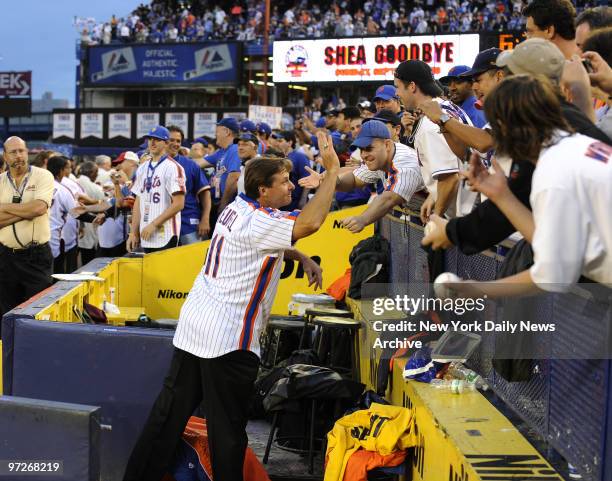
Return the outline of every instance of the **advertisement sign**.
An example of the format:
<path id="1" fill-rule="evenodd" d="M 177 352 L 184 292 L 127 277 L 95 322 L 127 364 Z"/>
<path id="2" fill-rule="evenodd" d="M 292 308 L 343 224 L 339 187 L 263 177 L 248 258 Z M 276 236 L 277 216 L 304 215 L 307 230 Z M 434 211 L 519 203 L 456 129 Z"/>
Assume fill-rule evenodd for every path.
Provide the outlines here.
<path id="1" fill-rule="evenodd" d="M 253 105 L 249 105 L 248 118 L 253 120 L 255 122 L 264 122 L 268 124 L 272 129 L 277 128 L 282 128 L 281 124 L 282 116 L 282 107 L 276 107 Z"/>
<path id="2" fill-rule="evenodd" d="M 32 80 L 31 71 L 24 71 L 20 72 L 0 72 L 0 97 L 13 96 L 31 96 L 31 92 Z"/>
<path id="3" fill-rule="evenodd" d="M 103 113 L 83 113 L 81 116 L 81 123 L 80 138 L 95 137 L 101 139 L 103 138 Z"/>
<path id="4" fill-rule="evenodd" d="M 183 132 L 186 137 L 188 134 L 188 113 L 182 112 L 169 112 L 165 114 L 165 126 L 178 126 Z"/>
<path id="5" fill-rule="evenodd" d="M 129 139 L 131 138 L 131 120 L 132 118 L 130 113 L 109 113 L 109 119 L 108 117 L 109 127 L 109 140 L 117 137 L 123 137 Z"/>
<path id="6" fill-rule="evenodd" d="M 139 139 L 147 135 L 150 130 L 159 125 L 159 121 L 160 117 L 159 113 L 137 113 L 137 138 Z"/>
<path id="7" fill-rule="evenodd" d="M 200 113 L 194 113 L 194 119 L 193 130 L 194 138 L 196 138 L 204 136 L 215 137 L 215 129 L 217 121 L 217 113 L 212 112 Z"/>
<path id="8" fill-rule="evenodd" d="M 397 37 L 352 38 L 317 40 L 276 41 L 273 45 L 273 81 L 298 83 L 317 82 L 366 81 L 392 81 L 395 68 L 400 62 L 412 59 L 421 60 L 430 65 L 435 76 L 446 75 L 454 64 L 464 64 L 471 65 L 479 52 L 480 40 L 478 34 L 434 35 Z"/>
<path id="9" fill-rule="evenodd" d="M 74 139 L 75 137 L 75 113 L 53 113 L 53 138 L 66 137 Z"/>
<path id="10" fill-rule="evenodd" d="M 88 48 L 88 69 L 85 81 L 92 87 L 98 85 L 165 84 L 234 84 L 238 82 L 239 43 L 234 42 L 226 43 L 198 43 L 167 45 L 156 44 L 127 46 L 96 46 Z"/>

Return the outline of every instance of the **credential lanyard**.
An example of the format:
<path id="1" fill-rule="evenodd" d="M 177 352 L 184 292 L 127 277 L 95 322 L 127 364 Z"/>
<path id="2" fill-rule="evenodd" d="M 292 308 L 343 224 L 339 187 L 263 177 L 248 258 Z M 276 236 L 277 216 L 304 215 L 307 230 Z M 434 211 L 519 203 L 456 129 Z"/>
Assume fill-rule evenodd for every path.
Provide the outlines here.
<path id="1" fill-rule="evenodd" d="M 152 166 L 152 161 L 149 161 L 145 183 L 145 188 L 147 192 L 148 193 L 149 193 L 152 187 L 153 178 L 155 173 L 155 171 L 159 166 L 167 157 L 168 156 L 163 156 L 155 166 Z"/>
<path id="2" fill-rule="evenodd" d="M 28 170 L 28 173 L 26 177 L 22 183 L 21 188 L 19 189 L 13 179 L 10 173 L 10 171 L 7 172 L 7 177 L 12 187 L 19 197 L 21 202 L 21 198 L 22 198 L 30 178 L 31 174 L 31 165 Z"/>

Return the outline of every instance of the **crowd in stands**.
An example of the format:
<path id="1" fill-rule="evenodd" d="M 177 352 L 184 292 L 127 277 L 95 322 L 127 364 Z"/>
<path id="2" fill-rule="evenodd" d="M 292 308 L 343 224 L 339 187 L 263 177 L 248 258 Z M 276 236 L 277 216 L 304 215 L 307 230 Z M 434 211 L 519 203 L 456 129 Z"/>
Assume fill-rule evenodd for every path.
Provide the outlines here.
<path id="1" fill-rule="evenodd" d="M 342 0 L 331 1 L 297 0 L 292 2 L 273 2 L 270 18 L 270 39 L 312 38 L 480 32 L 522 31 L 526 25 L 521 12 L 527 2 L 522 0 L 368 0 L 361 2 Z M 188 42 L 221 39 L 234 39 L 244 41 L 261 40 L 264 34 L 265 2 L 253 0 L 237 1 L 227 6 L 207 0 L 195 0 L 191 3 L 153 0 L 150 5 L 142 4 L 126 17 L 113 17 L 102 23 L 89 19 L 79 21 L 82 43 L 87 44 L 102 44 L 135 42 L 139 43 Z M 593 5 L 587 0 L 578 0 L 575 4 L 578 11 Z"/>
<path id="2" fill-rule="evenodd" d="M 274 35 L 292 35 L 294 26 L 324 33 L 327 20 L 333 24 L 333 35 L 357 33 L 357 24 L 374 34 L 413 30 L 462 26 L 490 28 L 509 16 L 525 26 L 526 39 L 509 51 L 491 47 L 478 53 L 471 65 L 454 65 L 445 77 L 435 78 L 430 64 L 411 58 L 396 65 L 393 83 L 371 87 L 367 100 L 351 105 L 320 98 L 289 129 L 274 128 L 258 119 L 219 118 L 213 138 L 188 139 L 177 125 L 155 126 L 144 137 L 144 143 L 113 158 L 102 156 L 82 163 L 51 151 L 29 158 L 26 141 L 17 137 L 6 138 L 0 170 L 0 313 L 9 311 L 51 285 L 51 272 L 69 272 L 96 256 L 121 256 L 128 251 L 149 253 L 210 239 L 201 269 L 180 311 L 170 371 L 129 461 L 124 480 L 160 479 L 169 468 L 186 421 L 203 399 L 212 453 L 212 468 L 216 479 L 242 479 L 248 406 L 260 364 L 259 334 L 267 323 L 285 259 L 300 263 L 313 289 L 333 283 L 308 253 L 299 252 L 300 240 L 320 230 L 330 209 L 364 205 L 339 215 L 341 228 L 356 234 L 400 207 L 406 223 L 423 225 L 422 247 L 427 253 L 429 280 L 439 279 L 448 249 L 454 248 L 466 255 L 496 252 L 500 242 L 514 238 L 494 281 L 484 282 L 458 278 L 435 287 L 437 297 L 467 300 L 530 296 L 571 292 L 581 282 L 579 309 L 594 301 L 605 311 L 612 280 L 612 7 L 602 6 L 580 12 L 567 0 L 532 0 L 528 5 L 487 2 L 463 4 L 430 0 L 426 5 L 392 6 L 385 0 L 368 1 L 359 5 L 345 1 L 318 9 L 303 2 L 291 9 L 275 6 Z M 228 11 L 199 4 L 168 11 L 160 1 L 139 7 L 131 17 L 97 29 L 96 41 L 136 38 L 181 41 L 204 30 L 204 36 L 243 34 L 249 27 L 255 37 L 262 21 L 259 4 L 236 5 Z M 380 253 L 360 247 L 350 256 L 363 260 L 362 269 L 351 268 L 350 279 L 371 279 L 383 268 Z M 402 245 L 394 245 L 395 259 L 421 271 L 421 260 L 403 256 Z M 484 269 L 461 269 L 460 274 L 481 278 Z M 546 308 L 563 315 L 564 301 Z M 408 211 L 419 204 L 418 214 Z"/>
<path id="3" fill-rule="evenodd" d="M 292 162 L 290 211 L 302 208 L 325 179 L 320 162 L 321 152 L 332 145 L 343 169 L 336 185 L 336 208 L 370 203 L 361 215 L 343 220 L 345 228 L 356 233 L 414 197 L 422 196 L 421 221 L 431 225 L 423 242 L 438 250 L 454 245 L 467 255 L 483 251 L 519 231 L 539 257 L 529 277 L 520 280 L 546 290 L 547 284 L 576 282 L 580 274 L 598 282 L 612 282 L 612 241 L 608 214 L 612 126 L 612 47 L 612 7 L 589 9 L 578 15 L 568 0 L 535 0 L 524 9 L 527 39 L 510 52 L 492 48 L 480 52 L 472 65 L 456 65 L 447 76 L 435 80 L 428 64 L 417 60 L 404 61 L 396 68 L 394 85 L 383 85 L 373 90 L 370 98 L 356 105 L 330 105 L 321 98 L 288 130 L 274 129 L 257 119 L 221 118 L 216 127 L 215 138 L 198 138 L 189 143 L 179 127 L 160 126 L 148 133 L 146 143 L 113 159 L 105 156 L 79 165 L 63 156 L 47 151 L 33 159 L 32 165 L 51 171 L 58 196 L 51 209 L 51 248 L 56 272 L 69 272 L 76 267 L 79 251 L 83 263 L 97 255 L 117 256 L 140 247 L 147 252 L 205 239 L 213 233 L 217 214 L 245 191 L 245 165 L 260 154 L 289 158 Z M 0 255 L 9 256 L 31 242 L 33 233 L 45 238 L 45 230 L 30 229 L 28 222 L 41 216 L 40 206 L 27 210 L 21 202 L 24 196 L 12 179 L 27 172 L 26 143 L 13 137 L 5 142 L 4 160 L 13 174 L 0 176 L 0 238 Z M 585 219 L 586 232 L 577 225 L 555 225 L 554 220 L 566 218 L 569 207 L 576 208 L 575 218 Z M 537 176 L 540 160 L 558 159 L 558 171 L 544 161 L 548 177 Z M 162 213 L 143 207 L 141 198 L 162 206 Z M 7 226 L 18 225 L 19 243 Z M 608 183 L 602 191 L 598 177 Z M 573 183 L 564 185 L 563 175 Z M 132 207 L 140 216 L 130 216 Z"/>

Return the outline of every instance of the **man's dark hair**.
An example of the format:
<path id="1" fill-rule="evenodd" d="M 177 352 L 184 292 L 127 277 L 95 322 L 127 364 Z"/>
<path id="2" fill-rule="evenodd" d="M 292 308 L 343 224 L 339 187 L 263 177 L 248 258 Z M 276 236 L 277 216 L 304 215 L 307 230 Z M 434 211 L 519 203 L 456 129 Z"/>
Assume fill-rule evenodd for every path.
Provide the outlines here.
<path id="1" fill-rule="evenodd" d="M 46 161 L 51 157 L 55 155 L 55 152 L 51 150 L 44 150 L 36 154 L 36 155 L 30 163 L 30 164 L 40 168 L 44 168 L 45 166 Z"/>
<path id="2" fill-rule="evenodd" d="M 534 0 L 524 8 L 522 12 L 524 17 L 532 17 L 535 24 L 538 28 L 542 30 L 551 26 L 555 28 L 555 33 L 567 40 L 573 40 L 575 37 L 575 29 L 574 20 L 576 16 L 575 8 L 569 0 Z"/>
<path id="3" fill-rule="evenodd" d="M 70 161 L 70 159 L 65 156 L 56 156 L 49 157 L 47 164 L 47 170 L 52 173 L 53 176 L 57 178 L 57 177 Z"/>
<path id="4" fill-rule="evenodd" d="M 268 147 L 265 152 L 265 156 L 270 157 L 282 157 L 285 155 L 280 151 L 271 147 Z"/>
<path id="5" fill-rule="evenodd" d="M 279 133 L 279 135 L 287 141 L 290 142 L 292 148 L 295 148 L 297 140 L 294 131 L 288 130 L 284 130 Z"/>
<path id="6" fill-rule="evenodd" d="M 176 132 L 180 133 L 181 137 L 181 141 L 182 143 L 185 137 L 183 130 L 178 126 L 174 125 L 171 125 L 167 127 L 167 130 L 170 132 Z"/>
<path id="7" fill-rule="evenodd" d="M 260 195 L 259 191 L 259 187 L 263 186 L 267 187 L 271 187 L 273 182 L 273 175 L 284 172 L 291 173 L 293 167 L 291 161 L 284 157 L 274 157 L 267 155 L 255 157 L 247 163 L 245 169 L 245 192 L 247 196 L 253 199 L 257 199 Z"/>
<path id="8" fill-rule="evenodd" d="M 590 8 L 585 10 L 580 13 L 576 19 L 576 27 L 584 23 L 588 24 L 592 30 L 608 27 L 612 25 L 612 7 L 606 6 L 598 6 L 600 7 Z"/>
<path id="9" fill-rule="evenodd" d="M 485 104 L 485 115 L 492 128 L 492 135 L 495 140 L 496 150 L 499 154 L 535 163 L 538 159 L 542 148 L 550 146 L 558 130 L 573 132 L 562 115 L 560 100 L 555 88 L 548 78 L 541 76 L 534 77 L 529 75 L 515 75 L 506 79 L 494 88 L 492 92 L 488 95 Z"/>
<path id="10" fill-rule="evenodd" d="M 351 106 L 344 108 L 341 112 L 344 116 L 345 119 L 351 120 L 362 117 L 361 116 L 361 112 L 359 108 Z"/>
<path id="11" fill-rule="evenodd" d="M 602 28 L 595 31 L 587 38 L 583 45 L 583 51 L 593 51 L 599 53 L 604 60 L 610 65 L 612 65 L 612 27 L 608 27 L 606 28 Z"/>
<path id="12" fill-rule="evenodd" d="M 81 164 L 79 168 L 79 174 L 89 178 L 91 179 L 94 173 L 96 173 L 98 169 L 97 165 L 93 162 L 89 161 L 86 161 Z"/>

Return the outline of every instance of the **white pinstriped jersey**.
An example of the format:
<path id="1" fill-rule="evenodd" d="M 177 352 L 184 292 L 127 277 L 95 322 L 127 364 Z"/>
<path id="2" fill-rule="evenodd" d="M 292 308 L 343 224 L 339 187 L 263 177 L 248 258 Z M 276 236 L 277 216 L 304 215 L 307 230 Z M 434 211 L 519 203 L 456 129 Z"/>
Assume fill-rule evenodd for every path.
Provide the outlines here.
<path id="1" fill-rule="evenodd" d="M 424 181 L 428 191 L 436 196 L 437 177 L 444 174 L 457 173 L 459 170 L 461 160 L 457 157 L 449 146 L 441 131 L 440 127 L 424 115 L 418 122 L 413 133 L 414 137 L 414 143 L 421 169 Z M 467 125 L 473 125 L 468 115 L 459 107 L 449 101 L 443 100 L 436 98 L 441 107 L 444 112 Z"/>
<path id="2" fill-rule="evenodd" d="M 180 164 L 170 157 L 164 157 L 154 167 L 149 160 L 139 166 L 134 184 L 131 189 L 133 194 L 139 197 L 140 211 L 140 232 L 156 218 L 169 208 L 172 202 L 172 195 L 177 192 L 185 192 L 185 175 L 184 170 Z M 147 248 L 156 248 L 166 246 L 172 237 L 180 235 L 181 216 L 179 212 L 173 217 L 166 221 L 161 227 L 157 229 L 149 240 L 141 239 L 141 246 Z"/>
<path id="3" fill-rule="evenodd" d="M 366 183 L 375 184 L 379 181 L 383 181 L 384 190 L 393 192 L 399 195 L 408 203 L 413 194 L 424 187 L 423 180 L 415 150 L 401 143 L 394 143 L 396 149 L 389 172 L 380 170 L 374 171 L 369 170 L 367 166 L 363 164 L 352 173 L 355 177 Z"/>
<path id="4" fill-rule="evenodd" d="M 65 226 L 70 219 L 76 221 L 69 213 L 70 210 L 78 206 L 78 205 L 71 190 L 64 184 L 54 180 L 54 188 L 52 201 L 50 209 L 50 228 L 51 234 L 49 242 L 54 259 L 60 255 L 60 243 Z M 65 249 L 70 249 L 76 245 L 76 237 L 74 243 L 65 247 Z"/>
<path id="5" fill-rule="evenodd" d="M 69 215 L 66 220 L 61 232 L 61 237 L 64 241 L 66 251 L 71 249 L 77 245 L 79 237 L 79 221 L 75 218 Z M 61 182 L 61 185 L 65 186 L 72 194 L 76 202 L 77 200 L 77 195 L 85 193 L 82 187 L 75 181 L 69 177 L 64 177 Z"/>
<path id="6" fill-rule="evenodd" d="M 283 260 L 284 250 L 291 248 L 293 227 L 299 211 L 287 212 L 262 207 L 244 194 L 240 194 L 235 200 L 225 208 L 218 218 L 204 266 L 198 275 L 181 311 L 174 341 L 176 347 L 202 358 L 213 358 L 238 350 L 249 350 L 259 355 L 259 335 L 270 313 L 280 277 Z"/>

